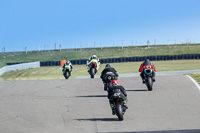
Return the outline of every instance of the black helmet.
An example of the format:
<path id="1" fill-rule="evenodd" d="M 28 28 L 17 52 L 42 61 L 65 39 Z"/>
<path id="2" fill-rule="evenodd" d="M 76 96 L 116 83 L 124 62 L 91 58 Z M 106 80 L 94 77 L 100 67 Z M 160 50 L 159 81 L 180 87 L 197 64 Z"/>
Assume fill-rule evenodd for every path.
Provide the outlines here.
<path id="1" fill-rule="evenodd" d="M 105 68 L 106 67 L 111 67 L 110 64 L 106 64 Z"/>
<path id="2" fill-rule="evenodd" d="M 144 62 L 150 62 L 150 60 L 149 59 L 145 59 Z"/>

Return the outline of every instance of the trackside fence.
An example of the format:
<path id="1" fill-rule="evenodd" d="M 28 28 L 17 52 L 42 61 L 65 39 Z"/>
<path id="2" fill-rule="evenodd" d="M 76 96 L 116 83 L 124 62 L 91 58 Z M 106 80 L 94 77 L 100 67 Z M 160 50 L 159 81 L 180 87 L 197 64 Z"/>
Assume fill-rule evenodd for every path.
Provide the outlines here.
<path id="1" fill-rule="evenodd" d="M 112 63 L 129 62 L 136 62 L 145 61 L 143 60 L 147 58 L 151 61 L 159 61 L 176 60 L 183 60 L 196 59 L 200 59 L 200 54 L 182 54 L 180 55 L 166 55 L 150 56 L 145 56 L 129 57 L 112 58 L 110 58 L 100 59 L 101 64 Z M 58 66 L 60 65 L 60 61 L 47 61 L 43 62 L 40 62 L 40 66 Z M 70 60 L 73 65 L 85 65 L 87 60 L 88 59 L 82 59 L 78 60 Z M 10 65 L 17 64 L 19 63 L 7 63 L 7 65 Z"/>
<path id="2" fill-rule="evenodd" d="M 7 66 L 3 66 L 5 67 L 0 68 L 0 76 L 4 73 L 10 71 L 20 70 L 24 69 L 33 68 L 39 68 L 40 66 L 40 62 L 38 61 L 36 62 L 23 63 L 19 64 L 14 64 Z"/>

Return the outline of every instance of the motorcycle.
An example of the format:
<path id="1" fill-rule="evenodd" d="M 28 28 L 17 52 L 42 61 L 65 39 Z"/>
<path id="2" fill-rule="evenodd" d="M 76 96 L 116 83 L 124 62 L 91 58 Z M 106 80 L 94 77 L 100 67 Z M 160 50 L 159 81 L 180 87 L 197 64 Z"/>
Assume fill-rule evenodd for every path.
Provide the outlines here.
<path id="1" fill-rule="evenodd" d="M 89 73 L 91 76 L 91 78 L 94 78 L 94 76 L 97 72 L 97 60 L 93 60 L 95 59 L 91 60 Z"/>
<path id="2" fill-rule="evenodd" d="M 104 77 L 104 78 L 106 82 L 107 89 L 104 91 L 109 91 L 109 89 L 111 85 L 112 80 L 116 80 L 115 79 L 117 80 L 117 78 L 113 72 L 107 72 Z"/>
<path id="3" fill-rule="evenodd" d="M 71 76 L 71 73 L 72 71 L 69 63 L 67 63 L 64 70 L 63 69 L 63 74 L 66 80 L 67 79 Z"/>
<path id="4" fill-rule="evenodd" d="M 152 77 L 154 77 L 152 75 L 153 69 L 149 67 L 150 68 L 145 68 L 144 71 L 145 83 L 148 89 L 148 91 L 152 91 L 153 89 L 153 81 Z"/>
<path id="5" fill-rule="evenodd" d="M 125 114 L 126 109 L 124 105 L 122 97 L 120 92 L 118 92 L 120 91 L 116 92 L 113 94 L 114 104 L 114 109 L 115 113 L 117 116 L 119 121 L 123 121 L 124 119 L 123 115 Z"/>

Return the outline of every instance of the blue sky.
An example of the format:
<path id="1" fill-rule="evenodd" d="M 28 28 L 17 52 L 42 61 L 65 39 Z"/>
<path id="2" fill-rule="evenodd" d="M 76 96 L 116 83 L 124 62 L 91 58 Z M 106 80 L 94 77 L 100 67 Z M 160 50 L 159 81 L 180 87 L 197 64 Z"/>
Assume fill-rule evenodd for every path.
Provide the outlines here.
<path id="1" fill-rule="evenodd" d="M 40 50 L 49 49 L 54 49 L 56 42 L 57 46 L 61 43 L 63 48 L 96 47 L 104 46 L 139 45 L 146 45 L 148 39 L 152 45 L 156 38 L 156 44 L 165 44 L 184 43 L 188 41 L 192 43 L 200 43 L 200 0 L 0 0 L 0 52 L 5 45 L 6 51 L 23 51 L 26 46 L 28 50 L 38 50 L 40 45 Z"/>

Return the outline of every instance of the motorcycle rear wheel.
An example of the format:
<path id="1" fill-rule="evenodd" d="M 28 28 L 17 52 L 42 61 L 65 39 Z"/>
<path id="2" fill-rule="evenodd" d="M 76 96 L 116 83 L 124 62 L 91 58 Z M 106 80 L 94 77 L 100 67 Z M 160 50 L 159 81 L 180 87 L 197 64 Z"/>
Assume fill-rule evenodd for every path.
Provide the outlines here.
<path id="1" fill-rule="evenodd" d="M 65 72 L 65 76 L 64 74 L 66 80 L 67 79 L 70 77 L 69 71 Z"/>
<path id="2" fill-rule="evenodd" d="M 95 73 L 95 69 L 93 68 L 91 68 L 90 72 L 91 78 L 94 78 Z"/>
<path id="3" fill-rule="evenodd" d="M 118 120 L 121 121 L 123 121 L 124 117 L 123 116 L 122 108 L 121 104 L 117 104 L 116 111 L 116 115 L 118 116 Z"/>
<path id="4" fill-rule="evenodd" d="M 148 77 L 147 80 L 146 86 L 147 84 L 148 91 L 152 91 L 153 89 L 153 82 L 151 77 Z"/>

